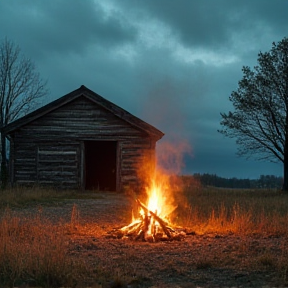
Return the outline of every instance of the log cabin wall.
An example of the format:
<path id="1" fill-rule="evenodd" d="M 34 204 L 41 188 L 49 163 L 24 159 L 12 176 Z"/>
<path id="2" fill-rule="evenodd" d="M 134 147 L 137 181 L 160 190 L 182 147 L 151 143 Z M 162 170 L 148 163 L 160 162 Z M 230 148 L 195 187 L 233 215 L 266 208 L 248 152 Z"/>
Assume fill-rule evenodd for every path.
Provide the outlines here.
<path id="1" fill-rule="evenodd" d="M 122 190 L 124 187 L 141 183 L 138 171 L 140 167 L 144 167 L 147 160 L 154 160 L 155 154 L 156 137 L 132 125 L 86 97 L 81 96 L 24 125 L 18 125 L 16 129 L 12 129 L 9 135 L 10 141 L 10 180 L 12 184 L 39 185 L 45 185 L 54 186 L 59 188 L 78 189 Z M 102 179 L 95 180 L 91 173 L 100 173 L 108 165 L 109 177 L 105 184 L 101 184 Z M 110 183 L 110 176 L 115 183 Z"/>

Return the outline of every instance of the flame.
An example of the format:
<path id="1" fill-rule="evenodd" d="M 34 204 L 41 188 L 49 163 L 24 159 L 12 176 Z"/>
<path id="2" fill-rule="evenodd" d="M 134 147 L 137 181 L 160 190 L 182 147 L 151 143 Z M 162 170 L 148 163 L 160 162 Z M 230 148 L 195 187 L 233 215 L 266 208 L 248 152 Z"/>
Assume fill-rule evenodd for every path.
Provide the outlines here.
<path id="1" fill-rule="evenodd" d="M 175 147 L 172 145 L 164 145 L 166 148 L 157 160 L 156 166 L 155 168 L 154 158 L 149 153 L 143 157 L 147 159 L 138 167 L 139 178 L 143 180 L 143 183 L 149 183 L 145 189 L 146 197 L 143 202 L 138 199 L 134 191 L 131 193 L 137 205 L 137 209 L 132 212 L 132 222 L 128 225 L 121 228 L 118 237 L 128 237 L 137 240 L 139 239 L 147 241 L 157 241 L 161 240 L 174 239 L 180 240 L 183 236 L 184 231 L 179 231 L 180 227 L 176 227 L 173 225 L 170 217 L 177 207 L 175 204 L 174 197 L 175 193 L 180 191 L 179 188 L 181 185 L 176 171 L 170 167 L 174 167 L 178 170 L 181 170 L 183 159 L 182 155 L 187 146 L 185 143 L 183 145 Z"/>
<path id="2" fill-rule="evenodd" d="M 158 174 L 158 176 L 153 178 L 150 184 L 146 189 L 147 199 L 144 205 L 139 199 L 135 199 L 137 204 L 138 209 L 137 213 L 138 217 L 136 218 L 132 210 L 132 221 L 129 225 L 125 226 L 120 229 L 123 233 L 128 232 L 127 234 L 132 234 L 136 232 L 136 235 L 148 241 L 156 241 L 156 238 L 162 237 L 163 235 L 170 236 L 173 230 L 170 223 L 169 216 L 177 207 L 177 206 L 173 204 L 174 199 L 171 194 L 168 181 L 169 177 Z"/>
<path id="3" fill-rule="evenodd" d="M 147 203 L 146 205 L 148 209 L 163 219 L 169 221 L 169 215 L 178 207 L 174 205 L 173 206 L 174 197 L 172 197 L 168 182 L 168 177 L 166 177 L 162 175 L 160 180 L 155 179 L 155 178 L 151 180 L 151 182 L 150 186 L 146 188 L 147 199 Z"/>
<path id="4" fill-rule="evenodd" d="M 169 187 L 166 177 L 162 176 L 160 180 L 152 179 L 150 187 L 146 187 L 147 199 L 148 217 L 151 217 L 148 228 L 146 234 L 146 238 L 150 237 L 154 238 L 163 228 L 159 222 L 157 216 L 164 221 L 165 225 L 169 225 L 170 221 L 168 216 L 177 208 L 172 203 L 174 198 L 170 194 Z M 141 213 L 146 212 L 142 209 Z"/>

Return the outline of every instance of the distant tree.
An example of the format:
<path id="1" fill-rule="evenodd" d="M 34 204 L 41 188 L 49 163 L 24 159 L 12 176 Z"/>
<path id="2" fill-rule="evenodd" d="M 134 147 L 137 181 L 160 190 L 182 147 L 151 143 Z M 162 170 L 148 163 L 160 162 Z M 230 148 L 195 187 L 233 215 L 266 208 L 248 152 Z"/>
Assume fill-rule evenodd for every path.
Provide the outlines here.
<path id="1" fill-rule="evenodd" d="M 232 178 L 226 178 L 220 177 L 214 174 L 206 174 L 208 173 L 201 174 L 197 173 L 192 176 L 186 176 L 185 183 L 183 182 L 186 187 L 189 187 L 187 185 L 189 177 L 191 178 L 191 183 L 194 179 L 194 182 L 199 183 L 204 186 L 211 186 L 225 188 L 242 188 L 240 189 L 268 188 L 270 189 L 275 188 L 280 189 L 283 181 L 282 177 L 271 175 L 261 175 L 259 179 L 239 179 L 234 177 Z"/>
<path id="2" fill-rule="evenodd" d="M 20 54 L 21 51 L 19 47 L 12 42 L 5 38 L 0 45 L 0 129 L 19 117 L 28 113 L 38 104 L 37 100 L 47 94 L 46 83 L 41 80 L 39 75 L 36 71 L 34 63 L 23 55 Z M 6 140 L 5 135 L 1 132 L 1 179 L 2 187 L 6 186 L 8 178 L 6 159 Z"/>
<path id="3" fill-rule="evenodd" d="M 238 155 L 247 155 L 247 159 L 252 156 L 259 160 L 267 160 L 273 162 L 279 161 L 283 163 L 283 190 L 288 191 L 288 38 L 285 37 L 278 43 L 273 42 L 271 51 L 263 53 L 259 52 L 257 61 L 258 65 L 252 70 L 249 66 L 244 66 L 242 70 L 244 75 L 242 79 L 238 83 L 238 87 L 237 91 L 233 91 L 229 99 L 232 103 L 235 111 L 227 113 L 221 113 L 222 118 L 221 123 L 223 130 L 219 130 L 219 132 L 231 138 L 235 138 L 238 145 Z"/>

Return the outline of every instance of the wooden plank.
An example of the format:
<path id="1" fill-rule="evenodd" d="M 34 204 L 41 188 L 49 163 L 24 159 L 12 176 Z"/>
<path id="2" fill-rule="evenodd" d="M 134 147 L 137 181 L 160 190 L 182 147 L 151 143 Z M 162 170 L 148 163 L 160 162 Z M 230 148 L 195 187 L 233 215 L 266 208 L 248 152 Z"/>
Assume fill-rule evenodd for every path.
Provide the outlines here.
<path id="1" fill-rule="evenodd" d="M 44 156 L 51 155 L 76 155 L 76 151 L 52 151 L 42 150 L 38 150 L 38 154 L 41 155 L 46 155 Z"/>

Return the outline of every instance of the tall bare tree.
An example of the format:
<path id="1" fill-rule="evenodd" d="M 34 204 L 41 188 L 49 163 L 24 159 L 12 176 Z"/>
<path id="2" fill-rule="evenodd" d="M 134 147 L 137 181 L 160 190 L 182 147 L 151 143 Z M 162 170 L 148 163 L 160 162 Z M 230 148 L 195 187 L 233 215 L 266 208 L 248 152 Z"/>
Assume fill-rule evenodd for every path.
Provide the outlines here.
<path id="1" fill-rule="evenodd" d="M 34 63 L 29 59 L 22 55 L 19 46 L 6 38 L 0 43 L 0 129 L 8 124 L 12 121 L 26 114 L 36 107 L 39 99 L 48 93 L 45 82 L 41 79 L 39 73 L 36 71 Z M 6 142 L 5 135 L 1 134 L 1 179 L 2 187 L 6 186 L 8 178 L 6 160 Z"/>
<path id="2" fill-rule="evenodd" d="M 283 162 L 283 167 L 284 177 L 283 190 L 288 191 L 288 38 L 285 37 L 277 43 L 273 42 L 271 51 L 264 53 L 260 52 L 257 59 L 258 65 L 252 69 L 246 66 L 242 69 L 244 76 L 239 82 L 237 91 L 233 91 L 229 99 L 232 103 L 235 111 L 227 113 L 221 113 L 222 118 L 221 123 L 223 130 L 219 130 L 219 132 L 231 138 L 235 138 L 238 145 L 238 155 L 252 156 L 262 160 L 268 160 L 272 162 Z"/>

